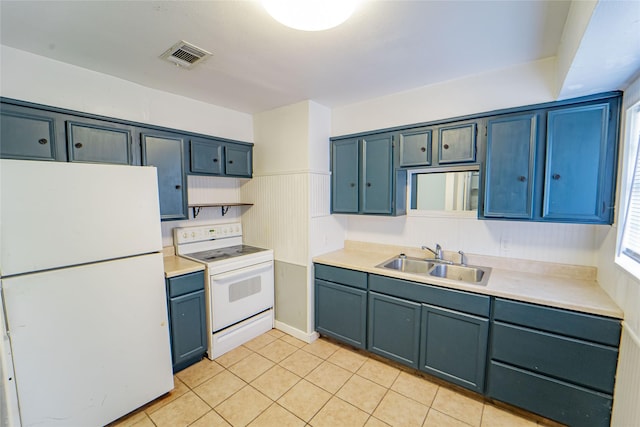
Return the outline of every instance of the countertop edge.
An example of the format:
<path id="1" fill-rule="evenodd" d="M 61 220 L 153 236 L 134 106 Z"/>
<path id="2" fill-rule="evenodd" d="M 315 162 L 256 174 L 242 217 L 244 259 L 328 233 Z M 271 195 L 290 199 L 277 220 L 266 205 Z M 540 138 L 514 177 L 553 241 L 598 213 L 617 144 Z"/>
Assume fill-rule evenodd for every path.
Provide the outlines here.
<path id="1" fill-rule="evenodd" d="M 164 256 L 163 258 L 165 278 L 170 278 L 179 276 L 199 271 L 205 271 L 205 265 L 178 256 L 172 255 L 170 256 Z"/>

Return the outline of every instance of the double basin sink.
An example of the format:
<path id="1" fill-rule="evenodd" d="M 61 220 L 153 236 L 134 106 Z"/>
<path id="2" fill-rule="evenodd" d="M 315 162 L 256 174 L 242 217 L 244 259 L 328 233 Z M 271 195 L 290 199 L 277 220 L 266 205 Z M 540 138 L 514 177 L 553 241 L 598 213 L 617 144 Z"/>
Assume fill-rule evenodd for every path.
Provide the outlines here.
<path id="1" fill-rule="evenodd" d="M 425 277 L 434 277 L 452 280 L 458 282 L 483 286 L 487 284 L 491 270 L 489 267 L 483 267 L 453 264 L 448 261 L 433 259 L 425 259 L 410 257 L 401 254 L 376 266 L 377 267 Z"/>

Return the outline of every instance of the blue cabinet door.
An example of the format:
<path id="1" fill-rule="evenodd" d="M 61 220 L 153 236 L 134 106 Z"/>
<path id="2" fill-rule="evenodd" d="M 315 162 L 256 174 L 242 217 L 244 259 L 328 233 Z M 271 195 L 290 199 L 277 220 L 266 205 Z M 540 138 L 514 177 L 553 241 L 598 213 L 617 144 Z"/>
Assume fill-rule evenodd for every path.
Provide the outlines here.
<path id="1" fill-rule="evenodd" d="M 215 141 L 192 139 L 190 142 L 190 171 L 194 173 L 200 173 L 214 175 L 221 175 L 223 172 L 223 166 L 224 162 L 223 155 L 223 144 Z"/>
<path id="2" fill-rule="evenodd" d="M 332 164 L 332 173 L 331 177 L 332 187 L 332 212 L 337 213 L 358 213 L 359 209 L 359 189 L 360 185 L 359 174 L 359 140 L 355 138 L 346 140 L 334 141 L 331 148 Z"/>
<path id="3" fill-rule="evenodd" d="M 438 133 L 438 142 L 439 164 L 449 163 L 474 162 L 476 158 L 476 149 L 477 123 L 473 122 L 471 123 L 465 123 L 450 125 L 439 128 Z"/>
<path id="4" fill-rule="evenodd" d="M 376 135 L 362 139 L 362 169 L 361 192 L 361 212 L 367 214 L 391 214 L 393 210 L 392 200 L 393 160 L 393 139 L 392 135 L 387 134 L 385 135 Z"/>
<path id="5" fill-rule="evenodd" d="M 420 364 L 420 369 L 426 372 L 466 388 L 482 393 L 484 389 L 485 369 L 487 350 L 489 323 L 488 319 L 430 305 L 422 304 L 422 316 Z"/>
<path id="6" fill-rule="evenodd" d="M 236 144 L 225 144 L 224 152 L 225 158 L 225 175 L 232 176 L 243 177 L 252 178 L 252 146 Z"/>
<path id="7" fill-rule="evenodd" d="M 502 117 L 488 120 L 487 127 L 487 148 L 485 172 L 484 217 L 515 218 L 531 218 L 533 211 L 534 158 L 536 146 L 537 124 L 537 114 L 525 114 L 516 116 Z"/>
<path id="8" fill-rule="evenodd" d="M 428 128 L 426 129 L 416 129 L 399 132 L 399 137 L 400 167 L 417 166 L 427 166 L 431 165 L 432 155 L 432 129 Z"/>
<path id="9" fill-rule="evenodd" d="M 173 368 L 174 372 L 200 360 L 206 351 L 207 340 L 206 333 L 206 315 L 204 290 L 202 290 L 170 299 L 171 339 L 172 346 Z"/>
<path id="10" fill-rule="evenodd" d="M 143 159 L 142 160 L 143 165 L 153 166 L 157 168 L 159 194 L 160 214 L 162 220 L 187 219 L 187 204 L 184 167 L 183 144 L 183 138 L 177 135 L 173 135 L 150 133 L 142 133 L 141 138 Z"/>
<path id="11" fill-rule="evenodd" d="M 598 104 L 557 109 L 548 112 L 547 121 L 547 137 L 543 215 L 544 219 L 561 220 L 573 220 L 587 222 L 607 222 L 610 215 L 609 201 L 604 199 L 604 191 L 607 184 L 604 173 L 607 156 L 607 141 L 609 117 L 609 103 Z"/>
<path id="12" fill-rule="evenodd" d="M 56 121 L 53 115 L 36 110 L 2 104 L 0 114 L 0 157 L 5 158 L 31 160 L 56 160 Z"/>
<path id="13" fill-rule="evenodd" d="M 381 294 L 369 292 L 368 346 L 368 350 L 372 352 L 407 365 L 417 369 L 419 362 L 420 319 L 421 305 L 414 302 Z"/>
<path id="14" fill-rule="evenodd" d="M 315 279 L 315 325 L 318 332 L 359 348 L 366 348 L 366 342 L 367 291 L 323 280 Z"/>
<path id="15" fill-rule="evenodd" d="M 127 165 L 132 163 L 131 150 L 131 129 L 123 126 L 119 127 L 115 125 L 110 126 L 81 122 L 67 121 L 67 145 L 69 161 L 74 162 L 106 163 Z"/>

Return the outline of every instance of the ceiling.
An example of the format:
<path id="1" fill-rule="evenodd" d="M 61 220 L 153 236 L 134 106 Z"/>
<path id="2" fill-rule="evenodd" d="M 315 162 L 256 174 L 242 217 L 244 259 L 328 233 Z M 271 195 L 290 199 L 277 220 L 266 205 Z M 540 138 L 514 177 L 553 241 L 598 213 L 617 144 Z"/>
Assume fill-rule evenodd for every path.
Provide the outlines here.
<path id="1" fill-rule="evenodd" d="M 570 1 L 366 1 L 345 24 L 325 32 L 304 32 L 287 28 L 272 20 L 256 1 L 17 1 L 1 0 L 0 5 L 0 42 L 5 45 L 117 77 L 143 85 L 247 113 L 255 113 L 309 99 L 329 107 L 336 107 L 418 87 L 551 57 L 556 55 L 569 9 Z M 211 58 L 191 70 L 182 69 L 158 58 L 163 52 L 182 39 L 214 54 Z"/>

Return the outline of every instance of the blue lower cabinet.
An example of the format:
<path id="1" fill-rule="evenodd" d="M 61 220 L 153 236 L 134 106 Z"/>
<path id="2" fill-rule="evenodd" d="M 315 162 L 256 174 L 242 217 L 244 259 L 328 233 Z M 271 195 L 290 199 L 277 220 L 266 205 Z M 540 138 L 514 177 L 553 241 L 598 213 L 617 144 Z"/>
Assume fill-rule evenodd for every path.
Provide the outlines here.
<path id="1" fill-rule="evenodd" d="M 196 272 L 167 279 L 167 290 L 170 327 L 170 337 L 173 368 L 174 373 L 179 371 L 201 360 L 206 351 L 207 345 L 206 318 L 206 309 L 204 289 L 204 272 Z"/>
<path id="2" fill-rule="evenodd" d="M 612 396 L 587 389 L 556 379 L 536 374 L 529 371 L 498 362 L 492 361 L 489 368 L 488 396 L 495 399 L 511 404 L 554 420 L 572 426 L 586 427 L 595 426 L 602 427 L 609 426 L 612 406 Z"/>
<path id="3" fill-rule="evenodd" d="M 496 298 L 494 305 L 491 345 L 491 362 L 489 366 L 487 396 L 514 405 L 556 421 L 573 426 L 608 426 L 610 421 L 620 336 L 620 320 L 554 308 Z"/>
<path id="4" fill-rule="evenodd" d="M 317 279 L 315 279 L 315 318 L 316 330 L 321 334 L 329 336 L 358 348 L 366 348 L 367 290 L 365 290 Z"/>
<path id="5" fill-rule="evenodd" d="M 368 350 L 372 352 L 412 367 L 418 368 L 419 357 L 420 319 L 421 305 L 414 302 L 380 294 L 370 291 L 369 296 L 368 343 Z"/>
<path id="6" fill-rule="evenodd" d="M 489 327 L 489 319 L 426 304 L 422 304 L 421 331 L 422 337 L 420 357 L 420 369 L 428 373 L 477 392 L 482 393 L 484 389 L 485 370 Z"/>

